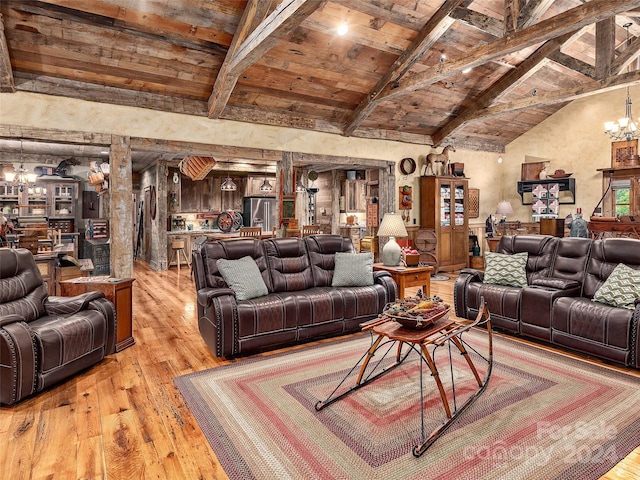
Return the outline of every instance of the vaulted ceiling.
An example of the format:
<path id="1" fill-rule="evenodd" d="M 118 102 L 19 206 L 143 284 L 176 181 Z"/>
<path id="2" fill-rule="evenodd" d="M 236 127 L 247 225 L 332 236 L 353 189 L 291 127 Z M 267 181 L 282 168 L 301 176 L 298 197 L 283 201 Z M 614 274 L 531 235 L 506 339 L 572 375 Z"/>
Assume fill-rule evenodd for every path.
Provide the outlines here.
<path id="1" fill-rule="evenodd" d="M 634 64 L 640 51 L 640 0 L 271 0 L 1 0 L 0 7 L 4 32 L 0 32 L 0 92 L 33 92 L 217 118 L 437 146 L 452 142 L 456 147 L 497 152 L 573 99 L 640 82 L 640 73 Z M 337 29 L 342 24 L 349 26 L 346 35 L 338 35 Z M 630 40 L 624 25 L 629 24 Z"/>

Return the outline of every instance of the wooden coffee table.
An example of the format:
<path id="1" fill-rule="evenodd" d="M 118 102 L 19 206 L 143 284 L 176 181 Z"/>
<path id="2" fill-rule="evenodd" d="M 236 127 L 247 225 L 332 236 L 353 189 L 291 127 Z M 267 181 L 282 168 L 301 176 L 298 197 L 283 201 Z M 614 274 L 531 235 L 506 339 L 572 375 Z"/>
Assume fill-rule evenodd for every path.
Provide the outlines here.
<path id="1" fill-rule="evenodd" d="M 374 271 L 386 271 L 390 273 L 398 287 L 398 299 L 404 299 L 405 287 L 421 286 L 426 296 L 430 296 L 430 281 L 434 267 L 430 266 L 409 267 L 391 266 L 385 266 L 381 263 L 374 263 L 373 268 Z"/>

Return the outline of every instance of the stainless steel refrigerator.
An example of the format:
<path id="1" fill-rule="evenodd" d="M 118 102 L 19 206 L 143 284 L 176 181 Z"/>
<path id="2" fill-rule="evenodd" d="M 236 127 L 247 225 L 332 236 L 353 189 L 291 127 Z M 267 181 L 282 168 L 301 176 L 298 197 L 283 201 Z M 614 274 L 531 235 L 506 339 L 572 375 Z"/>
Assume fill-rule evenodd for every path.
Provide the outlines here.
<path id="1" fill-rule="evenodd" d="M 276 227 L 276 201 L 275 197 L 244 197 L 243 202 L 243 222 L 244 226 L 257 227 L 262 227 L 262 231 L 271 231 L 273 227 Z"/>

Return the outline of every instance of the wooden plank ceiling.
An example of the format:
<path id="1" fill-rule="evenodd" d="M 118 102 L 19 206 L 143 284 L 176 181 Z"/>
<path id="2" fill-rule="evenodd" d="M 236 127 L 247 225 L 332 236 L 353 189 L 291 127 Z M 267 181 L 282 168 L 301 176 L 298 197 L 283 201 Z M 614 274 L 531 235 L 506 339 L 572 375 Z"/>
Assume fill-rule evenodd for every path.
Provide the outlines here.
<path id="1" fill-rule="evenodd" d="M 640 82 L 635 60 L 640 52 L 640 0 L 325 0 L 1 0 L 2 30 L 0 34 L 0 92 L 27 91 L 218 118 L 438 146 L 451 143 L 457 147 L 500 152 L 509 143 L 575 98 Z M 350 29 L 341 37 L 336 29 L 345 23 Z M 626 41 L 625 23 L 630 23 L 630 42 Z"/>

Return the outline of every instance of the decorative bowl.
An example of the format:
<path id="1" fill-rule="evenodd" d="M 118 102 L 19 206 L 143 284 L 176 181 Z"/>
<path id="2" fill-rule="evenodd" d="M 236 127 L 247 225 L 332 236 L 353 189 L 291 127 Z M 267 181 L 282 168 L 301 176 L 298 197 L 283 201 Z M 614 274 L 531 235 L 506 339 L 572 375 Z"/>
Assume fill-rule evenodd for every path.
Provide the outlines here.
<path id="1" fill-rule="evenodd" d="M 548 177 L 555 179 L 559 179 L 566 178 L 570 177 L 573 173 L 566 173 L 562 174 L 549 174 Z"/>

